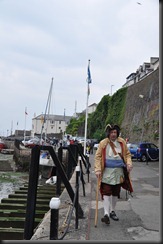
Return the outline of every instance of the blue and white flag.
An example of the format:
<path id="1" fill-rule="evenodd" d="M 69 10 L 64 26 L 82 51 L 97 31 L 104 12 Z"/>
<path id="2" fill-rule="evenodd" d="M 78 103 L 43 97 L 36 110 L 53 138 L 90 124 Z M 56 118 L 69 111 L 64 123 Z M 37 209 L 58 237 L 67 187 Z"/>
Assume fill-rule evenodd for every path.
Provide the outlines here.
<path id="1" fill-rule="evenodd" d="M 87 76 L 88 74 L 87 81 L 89 85 L 91 82 L 92 82 L 90 70 L 90 65 L 88 63 L 88 67 Z"/>

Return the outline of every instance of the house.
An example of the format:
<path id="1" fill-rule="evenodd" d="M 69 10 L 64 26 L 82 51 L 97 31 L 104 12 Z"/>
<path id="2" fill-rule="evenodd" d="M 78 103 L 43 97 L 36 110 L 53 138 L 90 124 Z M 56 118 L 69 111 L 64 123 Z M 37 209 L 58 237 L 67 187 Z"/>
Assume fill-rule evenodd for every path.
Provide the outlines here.
<path id="1" fill-rule="evenodd" d="M 121 87 L 126 87 L 136 83 L 143 79 L 152 72 L 156 70 L 159 66 L 159 58 L 157 57 L 151 57 L 150 60 L 150 62 L 145 62 L 141 65 L 139 67 L 136 71 L 137 72 L 132 72 L 131 74 L 126 77 L 126 83 Z"/>
<path id="2" fill-rule="evenodd" d="M 15 135 L 13 137 L 16 138 L 20 138 L 18 137 L 23 138 L 24 136 L 24 130 L 15 130 Z M 26 136 L 30 137 L 31 135 L 31 131 L 30 130 L 26 130 L 25 133 Z M 11 137 L 13 136 L 9 136 Z"/>
<path id="3" fill-rule="evenodd" d="M 96 103 L 92 103 L 94 104 L 89 105 L 87 109 L 88 109 L 88 114 L 90 114 L 94 112 L 95 112 L 96 108 L 97 108 L 97 104 Z M 80 114 L 85 114 L 86 113 L 86 109 L 84 110 L 79 114 L 82 115 Z"/>
<path id="4" fill-rule="evenodd" d="M 88 114 L 90 114 L 94 112 L 95 112 L 96 108 L 97 108 L 97 104 L 95 103 L 94 103 L 88 106 Z"/>
<path id="5" fill-rule="evenodd" d="M 41 114 L 32 119 L 32 130 L 31 134 L 34 136 L 35 135 L 40 135 L 42 132 L 42 134 L 59 136 L 64 134 L 72 116 L 58 115 L 47 115 Z M 45 119 L 44 117 L 45 115 Z"/>

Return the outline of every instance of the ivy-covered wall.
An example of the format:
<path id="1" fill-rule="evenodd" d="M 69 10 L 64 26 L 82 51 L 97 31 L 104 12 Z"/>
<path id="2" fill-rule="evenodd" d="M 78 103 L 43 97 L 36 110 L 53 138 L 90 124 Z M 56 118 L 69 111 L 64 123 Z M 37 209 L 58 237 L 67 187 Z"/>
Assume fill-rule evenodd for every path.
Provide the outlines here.
<path id="1" fill-rule="evenodd" d="M 113 123 L 118 124 L 121 128 L 121 135 L 125 138 L 129 138 L 129 141 L 132 142 L 149 141 L 154 143 L 159 146 L 159 69 L 157 69 L 141 81 L 128 87 L 119 89 L 118 91 L 111 96 L 109 95 L 104 95 L 98 105 L 96 111 L 88 116 L 87 138 L 92 138 L 100 140 L 105 137 L 104 128 L 109 123 Z M 73 119 L 67 128 L 67 133 L 71 134 L 75 136 L 84 136 L 85 116 L 82 115 L 79 119 Z"/>

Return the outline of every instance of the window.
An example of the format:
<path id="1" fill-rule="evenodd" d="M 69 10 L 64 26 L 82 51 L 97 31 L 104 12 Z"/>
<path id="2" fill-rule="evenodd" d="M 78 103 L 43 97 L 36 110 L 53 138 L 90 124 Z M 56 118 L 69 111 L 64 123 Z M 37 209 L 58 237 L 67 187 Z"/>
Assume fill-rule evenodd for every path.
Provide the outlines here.
<path id="1" fill-rule="evenodd" d="M 154 149 L 157 149 L 157 146 L 153 144 L 150 144 L 150 147 Z"/>

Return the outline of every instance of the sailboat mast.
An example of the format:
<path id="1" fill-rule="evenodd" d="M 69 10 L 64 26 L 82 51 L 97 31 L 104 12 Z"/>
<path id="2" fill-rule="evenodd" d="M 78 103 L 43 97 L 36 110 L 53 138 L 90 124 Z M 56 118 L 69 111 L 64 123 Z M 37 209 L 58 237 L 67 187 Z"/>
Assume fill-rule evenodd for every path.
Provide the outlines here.
<path id="1" fill-rule="evenodd" d="M 42 137 L 44 126 L 44 124 L 46 123 L 47 115 L 46 117 L 47 111 L 48 108 L 48 114 L 50 110 L 51 97 L 52 95 L 53 80 L 53 76 L 52 79 L 49 92 L 48 97 L 48 98 L 45 110 L 43 122 L 41 130 L 41 140 L 42 142 Z M 45 141 L 46 141 L 47 127 L 46 125 L 45 136 Z"/>
<path id="2" fill-rule="evenodd" d="M 47 132 L 49 119 L 50 111 L 51 101 L 52 93 L 53 83 L 53 79 L 52 77 L 52 82 L 49 94 L 49 98 L 48 111 L 47 121 L 46 125 L 45 136 L 45 141 L 46 143 L 47 136 Z"/>

